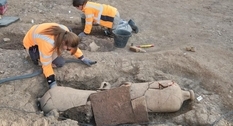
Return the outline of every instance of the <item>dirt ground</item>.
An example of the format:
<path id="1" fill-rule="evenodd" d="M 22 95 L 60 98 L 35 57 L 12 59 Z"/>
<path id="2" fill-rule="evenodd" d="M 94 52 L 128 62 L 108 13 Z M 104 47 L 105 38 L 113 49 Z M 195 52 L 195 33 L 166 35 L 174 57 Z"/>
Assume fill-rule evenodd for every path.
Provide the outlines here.
<path id="1" fill-rule="evenodd" d="M 91 67 L 87 67 L 81 64 L 73 63 L 67 64 L 63 67 L 55 70 L 57 80 L 61 86 L 67 86 L 79 89 L 90 90 L 95 90 L 99 87 L 101 82 L 106 81 L 110 82 L 113 87 L 119 86 L 123 81 L 138 82 L 145 82 L 170 79 L 176 81 L 183 90 L 194 90 L 196 97 L 201 96 L 203 100 L 187 101 L 178 112 L 172 113 L 150 113 L 149 123 L 139 125 L 162 126 L 171 126 L 175 125 L 190 126 L 233 126 L 233 20 L 233 0 L 227 0 L 152 0 L 92 0 L 100 3 L 109 4 L 115 6 L 119 11 L 122 18 L 126 20 L 133 19 L 139 27 L 139 34 L 132 34 L 125 48 L 117 48 L 113 46 L 114 39 L 109 37 L 103 36 L 103 32 L 101 28 L 96 25 L 91 34 L 83 40 L 80 46 L 85 56 L 99 63 Z M 63 24 L 72 28 L 74 32 L 78 34 L 81 30 L 80 17 L 80 12 L 72 6 L 71 0 L 67 1 L 61 0 L 22 0 L 18 1 L 14 0 L 8 0 L 8 9 L 3 16 L 18 16 L 20 20 L 6 27 L 0 27 L 0 80 L 6 78 L 31 73 L 39 69 L 26 59 L 26 55 L 23 49 L 22 42 L 24 35 L 32 25 L 47 22 L 54 22 Z M 41 96 L 49 89 L 43 74 L 29 79 L 18 80 L 0 84 L 0 126 L 24 126 L 28 125 L 37 126 L 48 126 L 55 125 L 64 126 L 83 125 L 75 120 L 68 119 L 64 120 L 58 120 L 52 116 L 48 117 L 39 112 L 36 106 L 36 99 Z M 145 44 L 154 44 L 155 46 L 151 48 L 146 48 L 147 53 L 137 53 L 129 51 L 128 46 L 132 43 L 136 45 Z M 94 42 L 99 46 L 99 50 L 91 50 L 89 44 Z M 9 38 L 11 41 L 4 41 L 3 38 Z M 70 56 L 65 53 L 64 57 L 70 58 Z M 187 50 L 193 46 L 194 51 Z"/>

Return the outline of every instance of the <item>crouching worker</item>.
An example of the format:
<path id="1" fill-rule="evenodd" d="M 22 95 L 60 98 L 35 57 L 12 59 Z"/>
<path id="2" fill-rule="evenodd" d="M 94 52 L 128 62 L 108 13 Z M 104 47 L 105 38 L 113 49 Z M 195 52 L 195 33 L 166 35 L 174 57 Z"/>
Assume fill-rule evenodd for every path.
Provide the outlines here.
<path id="1" fill-rule="evenodd" d="M 26 34 L 23 40 L 23 43 L 24 47 L 30 56 L 31 59 L 37 66 L 40 61 L 43 71 L 43 73 L 47 79 L 50 88 L 57 86 L 53 69 L 53 67 L 61 67 L 65 64 L 65 60 L 61 57 L 61 53 L 65 50 L 69 51 L 70 53 L 79 59 L 85 64 L 89 66 L 96 63 L 96 61 L 92 61 L 84 57 L 83 53 L 82 52 L 78 47 L 79 41 L 80 41 L 79 37 L 75 34 L 69 31 L 69 30 L 66 26 L 55 23 L 44 23 L 42 24 L 34 25 Z"/>
<path id="2" fill-rule="evenodd" d="M 125 21 L 120 18 L 120 15 L 118 11 L 115 7 L 109 5 L 101 4 L 93 2 L 89 2 L 88 0 L 73 0 L 73 6 L 79 10 L 80 10 L 84 13 L 82 14 L 81 15 L 81 20 L 83 25 L 85 25 L 84 31 L 77 36 L 84 37 L 90 33 L 92 29 L 93 24 L 98 24 L 106 28 L 106 30 L 104 31 L 106 35 L 111 35 L 112 31 L 113 30 L 118 29 L 122 29 L 126 30 L 130 32 L 135 31 L 133 32 L 138 33 L 138 28 L 131 18 L 129 21 Z"/>

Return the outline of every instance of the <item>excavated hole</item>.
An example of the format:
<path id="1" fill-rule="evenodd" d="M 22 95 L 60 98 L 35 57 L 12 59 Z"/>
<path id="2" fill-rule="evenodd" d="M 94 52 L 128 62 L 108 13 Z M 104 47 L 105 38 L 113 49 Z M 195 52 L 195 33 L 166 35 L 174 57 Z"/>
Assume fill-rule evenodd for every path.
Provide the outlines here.
<path id="1" fill-rule="evenodd" d="M 20 50 L 24 49 L 22 42 L 24 37 L 24 35 L 22 34 L 6 33 L 4 33 L 4 34 L 0 36 L 0 47 L 1 49 L 14 50 Z M 2 39 L 7 38 L 11 39 L 9 41 L 5 41 Z"/>
<path id="2" fill-rule="evenodd" d="M 80 43 L 80 45 L 85 45 L 80 49 L 84 49 L 89 50 L 90 49 L 88 45 L 92 42 L 94 41 L 100 48 L 96 51 L 103 52 L 110 51 L 114 50 L 113 42 L 113 38 L 108 37 L 104 35 L 103 30 L 98 26 L 94 26 L 93 32 L 92 32 L 90 36 L 89 36 Z M 1 36 L 0 37 L 0 48 L 2 49 L 15 50 L 19 50 L 23 49 L 22 41 L 24 36 L 24 34 L 5 33 Z M 94 124 L 93 117 L 91 118 L 87 118 L 87 114 L 90 106 L 82 106 L 78 107 L 72 108 L 66 111 L 62 116 L 66 118 L 70 118 L 76 120 L 80 122 Z M 90 90 L 97 90 L 102 82 L 104 81 L 104 78 L 101 78 L 97 77 L 87 82 L 66 82 L 65 80 L 60 83 L 66 84 L 61 86 L 67 86 L 72 87 L 77 89 Z M 181 108 L 178 112 L 172 113 L 149 113 L 149 119 L 151 120 L 155 118 L 160 121 L 166 121 L 163 119 L 169 118 L 176 117 L 174 116 L 180 115 L 192 109 L 190 100 L 184 102 Z M 74 33 L 79 34 L 82 30 L 80 25 L 76 25 L 71 27 Z M 127 77 L 131 78 L 130 82 L 131 81 L 136 83 L 140 81 L 136 80 L 133 80 L 134 77 L 129 73 L 129 75 L 122 75 L 125 77 L 129 76 Z M 10 38 L 10 41 L 5 42 L 4 43 L 3 38 Z M 116 82 L 117 78 L 115 78 L 109 83 L 113 83 Z M 197 75 L 193 78 L 192 76 L 192 80 L 198 79 Z M 166 78 L 164 75 L 162 78 Z M 187 74 L 183 74 L 186 75 L 187 77 Z"/>
<path id="3" fill-rule="evenodd" d="M 85 105 L 86 106 L 81 106 L 72 108 L 67 110 L 61 114 L 60 113 L 60 117 L 64 118 L 68 118 L 73 120 L 77 120 L 78 122 L 93 125 L 95 125 L 94 116 L 90 117 L 87 116 L 91 106 Z M 185 101 L 184 101 L 180 110 L 176 112 L 172 113 L 158 113 L 152 112 L 154 113 L 149 113 L 149 118 L 150 122 L 153 122 L 156 117 L 156 120 L 162 122 L 166 121 L 167 118 L 172 118 L 183 114 L 191 110 L 192 110 L 192 102 L 191 100 L 187 100 Z M 61 86 L 66 86 L 71 87 L 76 89 L 87 90 L 97 90 L 102 82 L 104 81 L 104 78 L 98 77 L 95 78 L 90 80 L 85 82 L 81 82 L 75 81 L 77 82 L 70 82 L 62 81 L 58 82 L 64 84 Z M 129 73 L 128 75 L 122 75 L 126 78 L 130 78 L 129 81 L 131 82 L 140 83 L 142 82 L 134 79 L 133 79 L 135 75 L 133 75 Z M 117 78 L 114 78 L 113 80 L 108 83 L 113 84 L 117 81 Z M 163 78 L 166 78 L 164 75 Z"/>
<path id="4" fill-rule="evenodd" d="M 69 81 L 69 82 L 65 80 L 61 81 L 58 81 L 58 83 L 62 84 L 61 86 L 71 87 L 76 89 L 85 90 L 97 90 L 100 86 L 100 85 L 104 80 L 104 79 L 97 77 L 96 77 L 92 79 L 87 79 L 87 81 Z"/>
<path id="5" fill-rule="evenodd" d="M 100 26 L 93 26 L 91 33 L 86 37 L 83 38 L 79 44 L 79 48 L 83 50 L 85 50 L 97 52 L 107 52 L 115 50 L 117 48 L 114 45 L 114 41 L 113 36 L 106 36 L 104 33 L 104 29 Z M 78 35 L 80 33 L 83 31 L 82 25 L 80 24 L 71 24 L 63 22 L 63 24 L 69 27 L 69 28 L 73 30 L 71 31 Z M 98 47 L 98 49 L 94 50 L 91 49 L 90 44 L 93 44 L 93 41 Z"/>
<path id="6" fill-rule="evenodd" d="M 165 80 L 170 78 L 167 78 L 171 76 L 175 77 L 179 77 L 177 79 L 181 81 L 177 84 L 180 84 L 181 87 L 187 88 L 182 90 L 192 89 L 195 91 L 194 92 L 200 89 L 197 85 L 201 85 L 200 81 L 196 81 L 205 78 L 210 78 L 213 76 L 210 74 L 208 74 L 208 72 L 203 75 L 203 73 L 202 68 L 198 68 L 201 70 L 199 71 L 194 71 L 187 67 L 178 65 L 174 67 L 171 69 L 168 64 L 166 68 L 166 66 L 161 66 L 160 68 L 163 72 L 154 73 L 155 77 L 152 79 L 157 80 Z M 157 113 L 155 112 L 149 113 L 149 118 L 150 122 L 154 122 L 154 121 L 159 123 L 162 122 L 166 122 L 167 117 L 168 118 L 173 118 L 193 110 L 193 101 L 189 100 L 185 100 L 187 101 L 184 101 L 179 111 L 170 113 Z M 66 82 L 64 79 L 61 83 L 66 85 L 61 85 L 64 86 L 69 86 L 77 89 L 90 90 L 97 90 L 102 82 L 104 81 L 104 77 L 99 76 L 92 79 L 91 80 L 87 78 L 88 81 L 84 82 L 77 82 L 79 81 L 73 82 Z M 78 114 L 81 116 L 73 115 L 76 113 L 80 113 L 80 111 L 83 112 L 83 109 L 80 109 L 80 107 L 76 107 L 70 109 L 64 112 L 66 113 L 62 116 L 64 116 L 71 119 L 76 120 L 80 122 L 89 123 L 94 120 L 92 120 L 86 121 L 87 118 L 85 114 Z M 139 80 L 138 81 L 137 74 L 140 73 L 139 69 L 135 69 L 135 71 L 131 73 L 122 73 L 121 77 L 128 78 L 124 80 L 126 80 L 130 82 L 139 83 L 143 82 L 145 81 Z M 118 81 L 118 77 L 116 77 L 111 80 L 110 84 L 114 84 Z M 187 78 L 188 81 L 183 80 L 183 78 Z M 166 61 L 162 63 L 166 65 Z M 87 107 L 89 106 L 84 106 Z"/>
<path id="7" fill-rule="evenodd" d="M 93 51 L 89 45 L 94 42 L 98 47 L 98 49 L 94 50 L 96 52 L 107 52 L 112 51 L 117 48 L 115 47 L 114 46 L 114 42 L 113 38 L 105 35 L 103 29 L 99 26 L 93 26 L 92 33 L 86 37 L 82 39 L 80 43 L 79 44 L 79 48 L 83 50 L 86 50 Z M 0 36 L 0 47 L 1 49 L 14 50 L 20 50 L 24 49 L 22 42 L 25 35 L 23 34 L 19 34 L 13 33 L 7 32 L 9 33 L 4 33 L 4 34 Z M 66 24 L 68 22 L 64 23 L 63 24 L 71 28 L 74 33 L 78 35 L 79 33 L 83 31 L 82 28 L 81 24 L 75 25 Z M 9 38 L 10 40 L 11 41 L 6 41 L 2 40 L 5 38 Z"/>

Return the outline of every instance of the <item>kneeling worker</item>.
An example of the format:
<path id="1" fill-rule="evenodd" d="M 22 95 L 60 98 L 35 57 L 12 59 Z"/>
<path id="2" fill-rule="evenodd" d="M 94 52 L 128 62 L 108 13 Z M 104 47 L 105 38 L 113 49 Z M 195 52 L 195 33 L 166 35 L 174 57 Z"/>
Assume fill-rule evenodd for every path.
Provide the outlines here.
<path id="1" fill-rule="evenodd" d="M 106 28 L 105 33 L 106 35 L 110 35 L 112 30 L 119 29 L 124 29 L 131 32 L 131 31 L 135 31 L 133 32 L 138 33 L 138 28 L 131 18 L 128 22 L 121 19 L 118 10 L 114 7 L 109 5 L 96 3 L 97 2 L 90 2 L 87 0 L 73 0 L 73 6 L 79 10 L 80 10 L 84 13 L 81 16 L 81 20 L 83 25 L 85 25 L 84 31 L 77 36 L 84 37 L 88 34 L 90 34 L 93 24 L 98 24 Z"/>
<path id="2" fill-rule="evenodd" d="M 72 55 L 74 55 L 84 63 L 89 66 L 96 63 L 96 61 L 92 61 L 86 58 L 84 58 L 84 56 L 82 52 L 78 47 L 78 45 L 80 41 L 79 37 L 75 34 L 69 31 L 68 27 L 65 26 L 60 24 L 54 23 L 44 23 L 42 24 L 34 25 L 26 34 L 23 40 L 23 43 L 24 47 L 30 56 L 34 64 L 38 65 L 39 60 L 40 61 L 42 65 L 43 72 L 46 78 L 50 88 L 57 86 L 53 69 L 53 67 L 61 67 L 65 64 L 65 60 L 61 57 L 61 53 L 65 50 L 69 51 Z"/>

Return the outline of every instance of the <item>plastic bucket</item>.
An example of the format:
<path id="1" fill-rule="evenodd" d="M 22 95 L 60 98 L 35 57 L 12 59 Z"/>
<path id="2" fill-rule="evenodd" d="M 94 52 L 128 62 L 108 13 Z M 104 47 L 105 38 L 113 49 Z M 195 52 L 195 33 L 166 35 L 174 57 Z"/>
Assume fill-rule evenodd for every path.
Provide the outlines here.
<path id="1" fill-rule="evenodd" d="M 121 29 L 116 29 L 118 30 L 114 30 L 112 31 L 114 35 L 114 46 L 120 48 L 124 48 L 125 47 L 127 43 L 129 38 L 132 36 L 131 32 Z"/>

